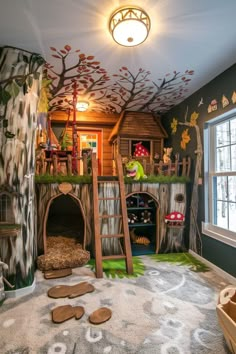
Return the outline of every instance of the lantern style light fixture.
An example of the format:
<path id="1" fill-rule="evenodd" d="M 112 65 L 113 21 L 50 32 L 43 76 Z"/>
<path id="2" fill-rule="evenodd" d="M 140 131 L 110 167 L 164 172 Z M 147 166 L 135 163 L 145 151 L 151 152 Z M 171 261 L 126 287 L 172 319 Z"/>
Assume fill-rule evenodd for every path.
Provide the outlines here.
<path id="1" fill-rule="evenodd" d="M 149 33 L 151 25 L 150 19 L 148 15 L 145 11 L 138 7 L 134 6 L 126 6 L 120 8 L 113 12 L 110 18 L 109 25 L 109 30 L 112 35 L 113 39 L 119 44 L 123 46 L 130 47 L 139 45 L 145 41 Z"/>
<path id="2" fill-rule="evenodd" d="M 76 108 L 78 111 L 83 112 L 87 110 L 89 106 L 89 103 L 86 101 L 77 101 Z"/>

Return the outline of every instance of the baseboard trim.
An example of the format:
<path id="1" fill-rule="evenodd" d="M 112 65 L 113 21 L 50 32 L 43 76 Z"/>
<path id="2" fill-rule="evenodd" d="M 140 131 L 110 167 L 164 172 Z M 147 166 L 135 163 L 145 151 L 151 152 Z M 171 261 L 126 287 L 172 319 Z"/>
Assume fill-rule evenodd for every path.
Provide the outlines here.
<path id="1" fill-rule="evenodd" d="M 27 295 L 32 293 L 34 291 L 36 284 L 35 278 L 31 286 L 26 287 L 14 290 L 8 291 L 4 291 L 6 296 L 6 298 L 14 298 Z"/>
<path id="2" fill-rule="evenodd" d="M 191 250 L 187 251 L 196 258 L 200 260 L 200 261 L 204 263 L 212 269 L 218 274 L 229 282 L 234 285 L 236 285 L 236 278 L 231 275 L 220 268 L 218 267 L 214 264 L 204 258 L 193 251 Z"/>

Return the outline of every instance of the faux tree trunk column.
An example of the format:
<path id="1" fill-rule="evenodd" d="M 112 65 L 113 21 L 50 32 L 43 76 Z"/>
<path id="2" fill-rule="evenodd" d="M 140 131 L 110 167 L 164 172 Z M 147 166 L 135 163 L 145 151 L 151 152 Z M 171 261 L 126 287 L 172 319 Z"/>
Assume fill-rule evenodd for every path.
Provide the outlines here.
<path id="1" fill-rule="evenodd" d="M 37 106 L 41 83 L 42 69 L 44 61 L 40 55 L 9 47 L 3 47 L 0 52 L 0 198 L 7 198 L 7 211 L 1 210 L 5 216 L 2 216 L 0 220 L 0 227 L 3 227 L 4 218 L 11 213 L 11 222 L 19 227 L 17 236 L 8 235 L 4 237 L 0 237 L 0 257 L 9 267 L 6 278 L 15 286 L 13 290 L 31 286 L 34 280 L 34 266 L 37 253 L 37 244 L 36 225 L 34 173 L 35 169 L 35 133 L 37 121 Z M 2 204 L 1 209 L 5 209 Z M 6 286 L 6 290 L 10 290 Z"/>

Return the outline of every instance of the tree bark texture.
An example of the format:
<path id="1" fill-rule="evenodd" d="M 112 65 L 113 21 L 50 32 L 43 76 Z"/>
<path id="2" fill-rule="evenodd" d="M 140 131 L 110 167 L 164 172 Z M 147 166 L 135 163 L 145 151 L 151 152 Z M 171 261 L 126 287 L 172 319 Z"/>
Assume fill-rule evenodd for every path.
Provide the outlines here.
<path id="1" fill-rule="evenodd" d="M 48 184 L 40 184 L 42 183 L 36 185 L 37 203 L 37 233 L 38 255 L 44 254 L 44 240 L 45 234 L 44 225 L 46 214 L 46 210 L 49 203 L 49 209 L 53 200 L 63 194 L 60 192 L 58 183 Z M 82 209 L 85 216 L 84 225 L 85 249 L 89 250 L 92 242 L 93 224 L 93 214 L 92 191 L 92 185 L 88 184 L 72 184 L 72 190 L 70 191 L 69 196 L 73 196 L 79 200 Z"/>
<path id="2" fill-rule="evenodd" d="M 0 124 L 0 184 L 2 194 L 7 189 L 12 195 L 12 206 L 14 218 L 14 223 L 21 225 L 20 230 L 17 237 L 0 238 L 0 257 L 9 267 L 6 277 L 15 286 L 14 290 L 20 288 L 31 285 L 34 279 L 34 263 L 36 258 L 37 250 L 35 219 L 35 191 L 34 182 L 35 160 L 35 134 L 37 119 L 37 106 L 41 84 L 42 66 L 38 65 L 34 67 L 34 75 L 29 75 L 30 70 L 33 68 L 32 59 L 36 55 L 14 48 L 6 47 L 1 50 L 0 65 L 1 111 Z"/>

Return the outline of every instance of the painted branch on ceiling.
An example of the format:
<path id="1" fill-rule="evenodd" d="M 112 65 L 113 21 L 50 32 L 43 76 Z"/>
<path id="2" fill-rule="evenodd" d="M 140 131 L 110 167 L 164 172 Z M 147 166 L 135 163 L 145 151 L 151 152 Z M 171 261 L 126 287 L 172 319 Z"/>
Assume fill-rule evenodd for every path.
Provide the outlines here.
<path id="1" fill-rule="evenodd" d="M 119 113 L 125 110 L 130 110 L 156 112 L 163 112 L 168 110 L 182 99 L 187 91 L 187 86 L 191 79 L 190 77 L 194 74 L 194 70 L 187 70 L 183 73 L 175 71 L 172 73 L 167 73 L 163 79 L 152 80 L 150 72 L 140 68 L 137 73 L 132 73 L 128 68 L 124 66 L 120 68 L 119 73 L 108 75 L 107 71 L 102 67 L 100 62 L 96 60 L 94 56 L 81 53 L 79 49 L 72 51 L 71 45 L 65 45 L 63 49 L 50 48 L 52 52 L 52 63 L 48 62 L 45 66 L 45 79 L 50 80 L 49 87 L 49 110 L 66 110 L 72 106 L 73 86 L 75 81 L 77 84 L 77 96 L 84 100 L 89 101 L 91 110 L 99 112 L 115 113 Z M 73 64 L 69 64 L 71 59 L 73 59 Z"/>

